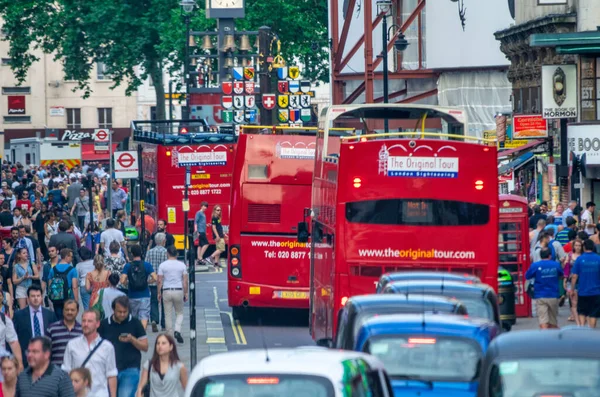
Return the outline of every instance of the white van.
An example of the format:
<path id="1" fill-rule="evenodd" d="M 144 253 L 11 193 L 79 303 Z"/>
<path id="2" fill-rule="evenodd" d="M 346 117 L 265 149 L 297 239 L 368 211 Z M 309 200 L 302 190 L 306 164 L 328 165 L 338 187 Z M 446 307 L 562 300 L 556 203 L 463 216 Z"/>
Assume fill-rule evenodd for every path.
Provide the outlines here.
<path id="1" fill-rule="evenodd" d="M 210 356 L 202 360 L 194 369 L 190 375 L 185 393 L 185 397 L 326 397 L 367 396 L 378 397 L 394 397 L 391 385 L 381 362 L 375 357 L 360 352 L 331 350 L 319 347 L 297 347 L 299 348 L 262 350 L 256 349 L 231 352 Z"/>

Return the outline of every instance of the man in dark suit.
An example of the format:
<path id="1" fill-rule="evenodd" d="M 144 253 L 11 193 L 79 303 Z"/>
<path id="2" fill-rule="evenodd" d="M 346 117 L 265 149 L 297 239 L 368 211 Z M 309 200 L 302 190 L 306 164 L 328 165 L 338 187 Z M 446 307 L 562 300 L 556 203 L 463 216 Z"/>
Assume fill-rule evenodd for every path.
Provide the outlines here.
<path id="1" fill-rule="evenodd" d="M 51 236 L 49 246 L 54 246 L 59 248 L 60 251 L 62 244 L 63 248 L 68 248 L 72 250 L 74 256 L 73 263 L 73 267 L 80 261 L 79 252 L 75 236 L 67 232 L 70 226 L 68 221 L 63 220 L 59 222 L 58 228 L 59 232 Z"/>
<path id="2" fill-rule="evenodd" d="M 14 313 L 13 323 L 18 336 L 19 344 L 20 344 L 23 358 L 23 363 L 27 363 L 26 354 L 30 339 L 35 336 L 43 336 L 48 335 L 48 329 L 51 324 L 58 320 L 54 312 L 42 307 L 42 291 L 40 286 L 35 285 L 31 285 L 27 291 L 29 306 Z"/>

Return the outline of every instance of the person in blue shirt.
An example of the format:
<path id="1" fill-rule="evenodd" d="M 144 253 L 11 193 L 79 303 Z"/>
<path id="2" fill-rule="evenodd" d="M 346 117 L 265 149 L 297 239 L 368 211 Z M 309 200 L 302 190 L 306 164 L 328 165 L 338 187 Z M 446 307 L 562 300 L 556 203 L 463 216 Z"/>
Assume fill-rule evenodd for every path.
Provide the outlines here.
<path id="1" fill-rule="evenodd" d="M 48 275 L 47 291 L 49 299 L 51 300 L 55 313 L 59 321 L 63 319 L 63 312 L 64 302 L 69 299 L 74 299 L 77 303 L 79 300 L 78 277 L 78 273 L 76 269 L 72 264 L 73 258 L 73 253 L 71 249 L 67 248 L 62 248 L 60 251 L 60 260 L 58 264 L 51 269 Z M 67 283 L 69 294 L 63 294 L 62 299 L 53 299 L 56 297 L 56 293 L 61 294 L 61 290 L 60 285 L 64 283 L 65 276 Z M 63 279 L 58 283 L 57 281 Z"/>
<path id="2" fill-rule="evenodd" d="M 542 260 L 532 263 L 526 274 L 526 280 L 535 279 L 534 284 L 534 296 L 539 324 L 541 329 L 558 328 L 557 321 L 559 305 L 559 283 L 564 274 L 563 270 L 559 262 L 551 260 L 552 254 L 550 248 L 542 248 L 539 253 Z"/>
<path id="3" fill-rule="evenodd" d="M 580 324 L 587 324 L 591 329 L 596 327 L 598 317 L 600 317 L 600 255 L 595 253 L 595 244 L 590 238 L 583 242 L 584 253 L 578 257 L 571 271 L 571 281 L 572 285 L 578 285 L 577 291 L 578 297 L 577 310 L 580 322 Z"/>
<path id="4" fill-rule="evenodd" d="M 131 246 L 130 251 L 132 261 L 124 266 L 121 277 L 121 284 L 128 286 L 128 295 L 130 302 L 131 315 L 139 319 L 142 323 L 145 330 L 150 316 L 150 294 L 149 283 L 157 281 L 157 276 L 152 265 L 148 262 L 142 261 L 142 250 L 140 244 Z"/>

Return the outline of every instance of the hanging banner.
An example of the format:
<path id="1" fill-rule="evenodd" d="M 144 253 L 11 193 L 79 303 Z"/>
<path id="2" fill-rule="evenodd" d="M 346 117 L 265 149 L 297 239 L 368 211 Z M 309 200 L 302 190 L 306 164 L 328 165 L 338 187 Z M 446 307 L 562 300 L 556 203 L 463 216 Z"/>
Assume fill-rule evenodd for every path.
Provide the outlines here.
<path id="1" fill-rule="evenodd" d="M 577 92 L 577 65 L 573 64 L 567 65 L 546 65 L 542 66 L 542 115 L 544 119 L 576 118 L 578 114 L 577 109 L 577 103 L 578 99 Z"/>

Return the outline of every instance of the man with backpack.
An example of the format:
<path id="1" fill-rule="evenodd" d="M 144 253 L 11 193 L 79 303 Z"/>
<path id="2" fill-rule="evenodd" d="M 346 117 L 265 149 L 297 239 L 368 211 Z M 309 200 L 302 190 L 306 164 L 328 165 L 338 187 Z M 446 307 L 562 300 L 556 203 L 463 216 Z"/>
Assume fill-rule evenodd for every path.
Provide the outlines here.
<path id="1" fill-rule="evenodd" d="M 157 278 L 156 274 L 151 264 L 142 260 L 142 251 L 141 246 L 136 244 L 130 248 L 130 254 L 132 261 L 126 264 L 121 275 L 121 283 L 128 286 L 128 296 L 130 300 L 131 314 L 140 320 L 145 330 L 150 317 L 150 294 L 149 283 L 155 282 Z"/>
<path id="2" fill-rule="evenodd" d="M 57 318 L 63 320 L 63 309 L 65 301 L 69 299 L 73 299 L 77 302 L 79 301 L 78 276 L 76 268 L 72 265 L 73 253 L 71 249 L 67 248 L 63 248 L 60 252 L 61 262 L 49 271 L 47 293 L 48 299 L 52 302 Z"/>

